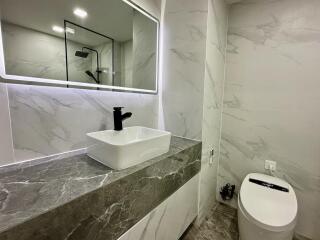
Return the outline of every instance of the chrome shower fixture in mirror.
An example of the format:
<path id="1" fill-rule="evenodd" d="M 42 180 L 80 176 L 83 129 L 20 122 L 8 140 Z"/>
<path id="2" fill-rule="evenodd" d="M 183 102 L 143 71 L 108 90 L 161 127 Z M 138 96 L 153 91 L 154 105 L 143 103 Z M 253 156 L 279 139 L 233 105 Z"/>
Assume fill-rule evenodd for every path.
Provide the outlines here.
<path id="1" fill-rule="evenodd" d="M 88 88 L 102 90 L 113 90 L 152 93 L 157 93 L 159 23 L 157 19 L 128 0 L 93 0 L 89 1 L 73 0 L 0 0 L 1 17 L 0 66 L 1 81 L 17 83 Z"/>

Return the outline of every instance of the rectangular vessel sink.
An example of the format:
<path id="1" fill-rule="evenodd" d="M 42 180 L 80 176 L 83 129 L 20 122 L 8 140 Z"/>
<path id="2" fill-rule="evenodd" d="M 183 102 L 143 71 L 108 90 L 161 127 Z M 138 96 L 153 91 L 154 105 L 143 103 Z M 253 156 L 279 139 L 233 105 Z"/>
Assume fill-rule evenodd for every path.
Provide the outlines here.
<path id="1" fill-rule="evenodd" d="M 125 128 L 121 131 L 108 130 L 89 133 L 87 133 L 88 145 L 88 156 L 100 162 L 105 165 L 114 169 L 119 170 L 127 168 L 143 162 L 163 154 L 169 151 L 171 136 L 170 132 L 142 127 L 137 126 L 135 127 L 131 127 Z"/>

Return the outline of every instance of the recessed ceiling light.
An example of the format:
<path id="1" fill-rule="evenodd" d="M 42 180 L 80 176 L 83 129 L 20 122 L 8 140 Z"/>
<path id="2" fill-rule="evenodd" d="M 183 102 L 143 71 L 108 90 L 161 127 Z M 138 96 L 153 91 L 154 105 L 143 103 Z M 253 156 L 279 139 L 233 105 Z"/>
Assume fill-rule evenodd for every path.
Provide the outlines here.
<path id="1" fill-rule="evenodd" d="M 63 28 L 59 26 L 54 25 L 53 27 L 52 25 L 52 30 L 56 32 L 60 33 L 64 32 L 64 28 Z"/>
<path id="2" fill-rule="evenodd" d="M 78 8 L 77 8 L 72 12 L 77 16 L 83 18 L 87 17 L 87 12 L 85 10 Z"/>

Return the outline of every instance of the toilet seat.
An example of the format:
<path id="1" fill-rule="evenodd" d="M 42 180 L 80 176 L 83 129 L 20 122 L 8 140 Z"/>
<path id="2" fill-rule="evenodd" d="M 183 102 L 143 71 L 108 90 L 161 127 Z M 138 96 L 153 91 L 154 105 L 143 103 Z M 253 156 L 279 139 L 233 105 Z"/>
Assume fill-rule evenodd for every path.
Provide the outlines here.
<path id="1" fill-rule="evenodd" d="M 290 184 L 285 181 L 275 177 L 257 173 L 252 173 L 247 175 L 242 184 L 239 195 L 239 207 L 244 213 L 250 222 L 264 229 L 275 232 L 287 231 L 295 227 L 298 208 L 296 196 L 294 191 Z M 283 191 L 271 188 L 272 184 L 282 188 L 288 189 L 288 192 Z M 263 181 L 263 185 L 257 184 L 258 181 Z M 257 180 L 252 182 L 250 179 Z"/>

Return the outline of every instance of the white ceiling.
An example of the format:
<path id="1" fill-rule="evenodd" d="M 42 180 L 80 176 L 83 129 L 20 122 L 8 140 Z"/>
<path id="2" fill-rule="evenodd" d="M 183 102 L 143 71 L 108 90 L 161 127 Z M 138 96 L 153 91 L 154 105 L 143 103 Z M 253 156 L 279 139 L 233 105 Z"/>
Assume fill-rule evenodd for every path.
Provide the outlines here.
<path id="1" fill-rule="evenodd" d="M 114 39 L 120 41 L 125 41 L 132 38 L 132 26 L 133 8 L 120 0 L 0 0 L 2 20 L 50 34 L 63 37 L 63 33 L 56 33 L 52 31 L 52 25 L 58 25 L 62 27 L 65 19 L 75 23 L 105 35 L 109 36 Z M 87 18 L 81 19 L 73 14 L 73 10 L 78 7 L 84 9 L 88 12 Z"/>

